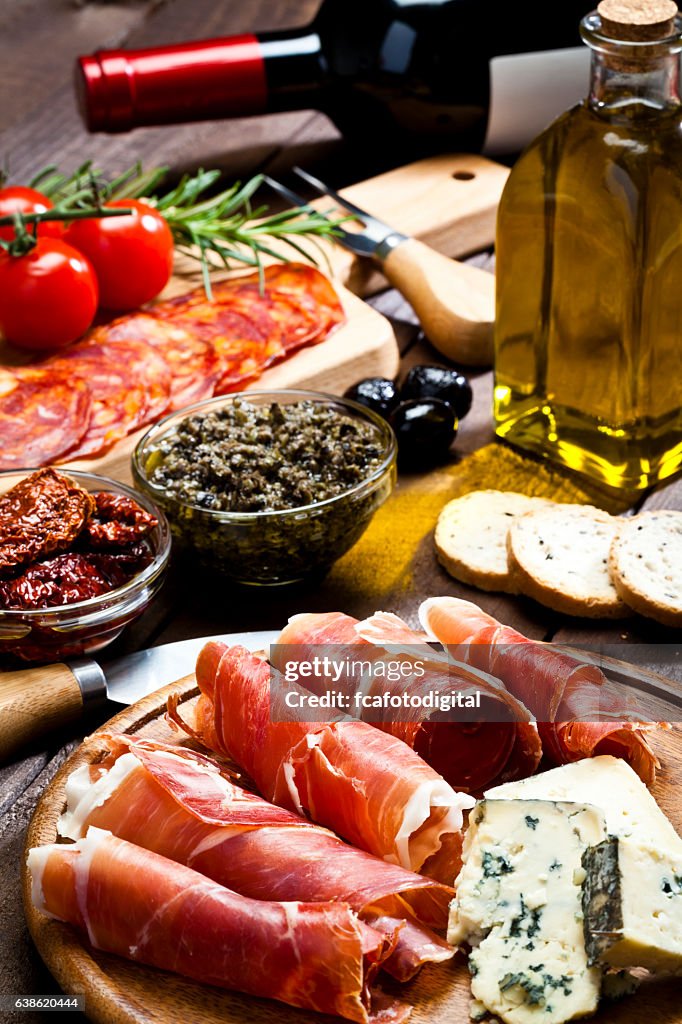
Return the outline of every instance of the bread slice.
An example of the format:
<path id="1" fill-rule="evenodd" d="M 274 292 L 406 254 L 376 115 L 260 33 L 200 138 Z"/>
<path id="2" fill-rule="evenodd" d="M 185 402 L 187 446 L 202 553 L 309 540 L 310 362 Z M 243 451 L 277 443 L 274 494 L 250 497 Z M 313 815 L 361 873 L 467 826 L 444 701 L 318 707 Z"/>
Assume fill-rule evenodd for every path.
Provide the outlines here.
<path id="1" fill-rule="evenodd" d="M 439 517 L 434 538 L 438 560 L 453 578 L 487 591 L 517 592 L 509 577 L 507 557 L 507 533 L 513 518 L 549 504 L 545 499 L 530 497 L 518 493 L 492 490 L 481 490 L 471 492 L 446 504 Z"/>
<path id="2" fill-rule="evenodd" d="M 551 506 L 531 512 L 514 520 L 508 533 L 508 550 L 510 573 L 518 591 L 559 612 L 576 616 L 617 618 L 629 615 L 629 609 L 619 596 L 609 576 L 608 563 L 611 545 L 620 530 L 622 520 L 592 506 L 564 504 Z"/>
<path id="3" fill-rule="evenodd" d="M 609 563 L 611 578 L 620 597 L 632 609 L 667 626 L 682 627 L 682 512 L 666 510 L 645 512 L 624 521 L 622 529 L 611 545 Z"/>

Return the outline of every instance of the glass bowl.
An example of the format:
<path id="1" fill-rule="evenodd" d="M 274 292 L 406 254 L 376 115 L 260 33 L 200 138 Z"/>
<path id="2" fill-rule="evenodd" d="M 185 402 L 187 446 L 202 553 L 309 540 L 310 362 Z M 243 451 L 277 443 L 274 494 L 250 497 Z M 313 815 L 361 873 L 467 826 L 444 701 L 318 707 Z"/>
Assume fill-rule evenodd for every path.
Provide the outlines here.
<path id="1" fill-rule="evenodd" d="M 391 427 L 376 414 L 358 403 L 326 394 L 301 390 L 251 391 L 206 400 L 166 417 L 147 431 L 138 444 L 133 456 L 133 474 L 137 486 L 151 497 L 166 512 L 175 541 L 204 567 L 218 572 L 235 581 L 256 585 L 275 585 L 296 582 L 324 572 L 360 538 L 376 511 L 392 491 L 396 477 L 396 442 Z M 150 479 L 150 462 L 163 440 L 173 433 L 181 422 L 191 416 L 218 411 L 237 399 L 242 399 L 256 405 L 291 404 L 307 401 L 334 409 L 353 419 L 370 425 L 375 429 L 381 452 L 381 462 L 365 478 L 338 495 L 319 502 L 279 511 L 232 512 L 212 510 L 183 501 Z"/>
<path id="2" fill-rule="evenodd" d="M 166 517 L 149 498 L 118 482 L 96 474 L 67 469 L 64 473 L 87 491 L 106 491 L 132 498 L 158 519 L 158 524 L 147 538 L 154 558 L 143 570 L 124 585 L 87 600 L 46 609 L 24 610 L 0 610 L 0 658 L 6 656 L 33 662 L 49 662 L 91 654 L 102 649 L 116 638 L 126 626 L 142 614 L 160 587 L 168 564 L 171 546 L 171 535 Z M 0 496 L 35 470 L 0 471 Z"/>

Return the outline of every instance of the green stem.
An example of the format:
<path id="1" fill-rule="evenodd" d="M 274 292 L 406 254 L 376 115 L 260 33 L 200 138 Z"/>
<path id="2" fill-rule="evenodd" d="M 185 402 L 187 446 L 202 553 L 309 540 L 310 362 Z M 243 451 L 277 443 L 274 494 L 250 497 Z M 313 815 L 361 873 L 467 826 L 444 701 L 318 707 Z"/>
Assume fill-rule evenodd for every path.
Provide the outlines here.
<path id="1" fill-rule="evenodd" d="M 8 242 L 2 241 L 0 245 L 4 251 L 8 253 L 10 257 L 21 257 L 29 253 L 37 245 L 37 239 L 34 233 L 29 233 L 26 229 L 24 218 L 21 213 L 17 212 L 7 218 L 3 218 L 10 221 L 14 228 L 14 237 Z"/>
<path id="2" fill-rule="evenodd" d="M 21 215 L 24 223 L 35 224 L 50 221 L 56 221 L 69 222 L 82 219 L 100 219 L 134 214 L 133 209 L 96 209 L 81 209 L 65 212 L 54 210 L 37 213 L 25 213 Z M 14 215 L 0 217 L 0 227 L 15 225 Z"/>

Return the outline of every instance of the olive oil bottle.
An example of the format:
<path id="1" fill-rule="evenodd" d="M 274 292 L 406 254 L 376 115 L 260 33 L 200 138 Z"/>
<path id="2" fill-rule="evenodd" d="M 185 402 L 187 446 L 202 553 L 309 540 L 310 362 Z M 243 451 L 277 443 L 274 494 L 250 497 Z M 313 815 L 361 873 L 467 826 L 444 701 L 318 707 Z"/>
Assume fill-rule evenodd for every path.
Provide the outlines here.
<path id="1" fill-rule="evenodd" d="M 518 446 L 548 457 L 612 487 L 634 493 L 682 469 L 682 108 L 679 85 L 682 20 L 671 0 L 606 0 L 582 22 L 583 39 L 592 49 L 592 80 L 589 98 L 557 120 L 526 150 L 513 170 L 502 199 L 498 218 L 495 413 L 497 435 Z"/>

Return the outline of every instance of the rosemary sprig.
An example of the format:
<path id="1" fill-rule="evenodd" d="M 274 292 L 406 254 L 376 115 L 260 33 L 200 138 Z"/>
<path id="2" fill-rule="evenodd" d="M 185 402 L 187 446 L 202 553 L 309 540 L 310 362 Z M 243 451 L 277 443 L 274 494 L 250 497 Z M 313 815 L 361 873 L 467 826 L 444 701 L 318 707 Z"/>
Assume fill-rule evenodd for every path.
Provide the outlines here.
<path id="1" fill-rule="evenodd" d="M 70 209 L 82 203 L 92 206 L 93 200 L 102 201 L 126 198 L 140 198 L 151 194 L 163 182 L 169 170 L 164 167 L 144 171 L 139 162 L 116 177 L 109 181 L 102 170 L 93 166 L 92 161 L 86 161 L 69 176 L 62 174 L 55 165 L 46 166 L 29 182 L 29 186 L 38 190 L 50 198 L 57 208 Z"/>
<path id="2" fill-rule="evenodd" d="M 256 175 L 243 185 L 238 183 L 214 195 L 221 173 L 217 170 L 200 170 L 194 175 L 185 175 L 176 187 L 165 193 L 160 189 L 167 175 L 167 168 L 144 169 L 139 162 L 109 182 L 102 170 L 86 162 L 70 176 L 63 175 L 54 165 L 43 169 L 29 184 L 50 197 L 60 212 L 78 209 L 84 205 L 105 205 L 108 199 L 144 198 L 161 212 L 169 225 L 178 250 L 201 261 L 204 288 L 211 299 L 210 271 L 214 268 L 227 268 L 236 263 L 257 267 L 263 282 L 263 256 L 269 256 L 288 263 L 288 250 L 295 252 L 297 256 L 317 265 L 320 254 L 327 261 L 327 256 L 318 244 L 320 238 L 333 238 L 343 219 L 309 211 L 290 210 L 268 215 L 267 205 L 253 206 L 252 198 L 264 180 L 262 175 Z"/>

